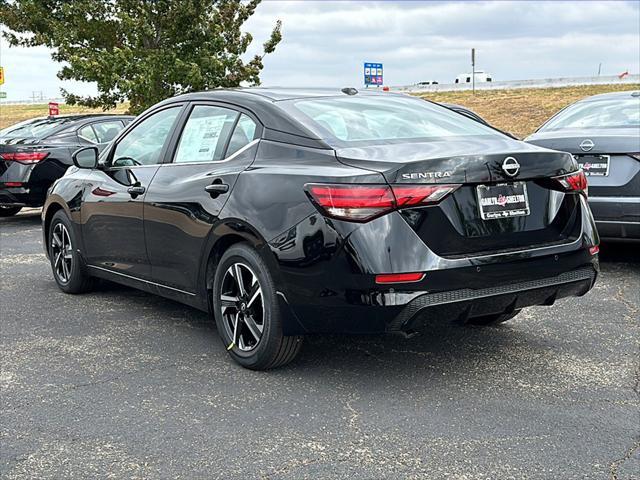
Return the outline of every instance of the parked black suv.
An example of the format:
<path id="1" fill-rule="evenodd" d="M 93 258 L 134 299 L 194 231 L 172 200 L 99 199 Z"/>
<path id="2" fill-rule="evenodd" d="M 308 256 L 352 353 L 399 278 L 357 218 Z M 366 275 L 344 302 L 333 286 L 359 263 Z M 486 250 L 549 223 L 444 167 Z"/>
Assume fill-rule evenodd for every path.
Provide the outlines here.
<path id="1" fill-rule="evenodd" d="M 76 166 L 54 184 L 43 211 L 43 233 L 55 280 L 64 292 L 74 293 L 89 289 L 93 277 L 105 278 L 174 299 L 212 313 L 220 335 L 232 358 L 247 368 L 264 369 L 286 364 L 298 353 L 304 334 L 323 332 L 362 333 L 411 332 L 429 322 L 444 320 L 485 324 L 504 322 L 529 305 L 551 305 L 559 298 L 584 294 L 592 288 L 598 269 L 598 238 L 586 198 L 586 179 L 571 155 L 523 143 L 441 106 L 404 95 L 325 90 L 244 89 L 187 94 L 161 102 L 137 118 L 99 157 L 93 147 L 75 153 Z"/>
<path id="2" fill-rule="evenodd" d="M 80 146 L 95 145 L 100 150 L 118 134 L 134 117 L 125 115 L 85 114 L 31 119 L 4 129 L 0 131 L 0 217 L 15 215 L 23 206 L 38 207 L 43 205 L 47 190 L 56 179 L 62 176 L 68 167 L 72 165 L 71 154 Z"/>

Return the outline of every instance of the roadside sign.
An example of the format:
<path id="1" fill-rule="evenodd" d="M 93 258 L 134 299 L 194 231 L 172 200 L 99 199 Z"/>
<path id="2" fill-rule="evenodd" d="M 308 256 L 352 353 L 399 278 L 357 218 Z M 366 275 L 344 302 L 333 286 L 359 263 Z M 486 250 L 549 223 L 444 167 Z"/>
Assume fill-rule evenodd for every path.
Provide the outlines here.
<path id="1" fill-rule="evenodd" d="M 55 102 L 49 102 L 48 107 L 49 112 L 49 116 L 54 116 L 59 115 L 59 104 Z"/>
<path id="2" fill-rule="evenodd" d="M 383 63 L 364 63 L 364 82 L 365 86 L 374 85 L 379 86 L 383 84 Z"/>
<path id="3" fill-rule="evenodd" d="M 4 71 L 3 67 L 0 67 L 0 85 L 3 85 L 5 80 L 4 77 Z"/>
<path id="4" fill-rule="evenodd" d="M 0 99 L 4 99 L 7 98 L 7 93 L 5 92 L 0 92 Z"/>

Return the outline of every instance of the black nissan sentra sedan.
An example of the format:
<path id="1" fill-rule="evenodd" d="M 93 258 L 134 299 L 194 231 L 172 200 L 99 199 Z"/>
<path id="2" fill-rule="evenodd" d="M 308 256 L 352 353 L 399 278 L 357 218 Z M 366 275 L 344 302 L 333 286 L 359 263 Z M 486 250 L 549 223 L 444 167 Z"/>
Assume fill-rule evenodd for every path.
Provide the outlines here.
<path id="1" fill-rule="evenodd" d="M 608 239 L 640 241 L 640 91 L 627 91 L 597 95 L 586 98 L 562 110 L 539 128 L 537 132 L 524 140 L 536 145 L 572 153 L 587 176 L 589 184 L 589 202 L 601 237 Z"/>
<path id="2" fill-rule="evenodd" d="M 429 322 L 445 320 L 483 325 L 499 323 L 515 316 L 524 306 L 553 304 L 558 298 L 584 295 L 593 286 L 598 270 L 598 237 L 587 202 L 585 177 L 572 156 L 520 142 L 436 104 L 401 95 L 358 92 L 354 89 L 330 90 L 243 89 L 189 94 L 163 101 L 142 114 L 99 155 L 94 147 L 81 148 L 73 155 L 76 165 L 51 188 L 43 213 L 44 239 L 56 283 L 65 293 L 85 292 L 95 276 L 159 294 L 209 312 L 215 319 L 222 342 L 236 362 L 251 369 L 275 368 L 292 360 L 299 351 L 305 334 L 324 332 L 359 333 L 399 332 L 409 335 Z"/>
<path id="3" fill-rule="evenodd" d="M 15 215 L 24 207 L 38 207 L 43 205 L 47 190 L 55 180 L 63 175 L 67 168 L 73 165 L 71 155 L 79 146 L 94 145 L 101 149 L 119 133 L 134 117 L 124 115 L 92 114 L 45 117 L 31 119 L 0 130 L 0 218 Z"/>

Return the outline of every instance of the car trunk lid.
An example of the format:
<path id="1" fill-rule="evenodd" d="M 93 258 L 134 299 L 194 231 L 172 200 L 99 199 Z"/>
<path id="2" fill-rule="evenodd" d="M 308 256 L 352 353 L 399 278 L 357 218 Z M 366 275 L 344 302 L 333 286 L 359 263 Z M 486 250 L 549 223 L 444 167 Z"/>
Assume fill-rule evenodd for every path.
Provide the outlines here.
<path id="1" fill-rule="evenodd" d="M 335 152 L 342 163 L 382 173 L 389 184 L 461 184 L 459 188 L 435 206 L 401 209 L 401 214 L 422 240 L 437 254 L 447 257 L 475 254 L 479 255 L 513 249 L 521 249 L 570 241 L 578 236 L 580 229 L 579 203 L 578 195 L 564 193 L 548 188 L 547 179 L 574 172 L 578 167 L 570 154 L 539 148 L 506 138 L 502 140 L 492 136 L 489 141 L 480 138 L 426 142 L 341 148 Z M 505 172 L 503 165 L 508 158 L 514 159 L 520 167 L 514 177 Z M 508 211 L 498 209 L 497 216 L 487 215 L 495 205 L 506 199 L 507 203 L 513 202 Z M 499 217 L 507 211 L 508 217 Z"/>

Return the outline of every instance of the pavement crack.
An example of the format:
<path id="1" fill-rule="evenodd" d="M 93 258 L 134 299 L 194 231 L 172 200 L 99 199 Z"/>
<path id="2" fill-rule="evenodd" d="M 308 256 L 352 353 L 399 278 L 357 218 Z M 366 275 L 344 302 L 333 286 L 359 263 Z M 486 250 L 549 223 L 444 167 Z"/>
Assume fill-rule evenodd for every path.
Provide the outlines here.
<path id="1" fill-rule="evenodd" d="M 349 412 L 350 416 L 348 423 L 350 428 L 360 434 L 360 428 L 358 424 L 359 418 L 361 413 L 353 407 L 352 403 L 359 398 L 355 397 L 346 401 L 345 405 L 345 409 Z"/>
<path id="2" fill-rule="evenodd" d="M 394 353 L 407 354 L 411 354 L 426 358 L 427 357 L 431 356 L 431 352 L 425 352 L 412 350 L 404 349 L 402 350 L 394 349 L 389 350 Z"/>
<path id="3" fill-rule="evenodd" d="M 616 300 L 626 307 L 626 309 L 630 312 L 630 316 L 625 314 L 625 316 L 631 319 L 638 318 L 638 314 L 640 313 L 640 308 L 627 298 L 625 296 L 624 289 L 625 285 L 622 283 L 617 284 L 616 292 L 613 298 Z"/>
<path id="4" fill-rule="evenodd" d="M 622 457 L 612 462 L 610 466 L 610 473 L 609 480 L 618 480 L 618 473 L 619 469 L 626 461 L 630 459 L 634 452 L 640 449 L 640 438 L 637 439 L 632 447 L 628 449 Z"/>

